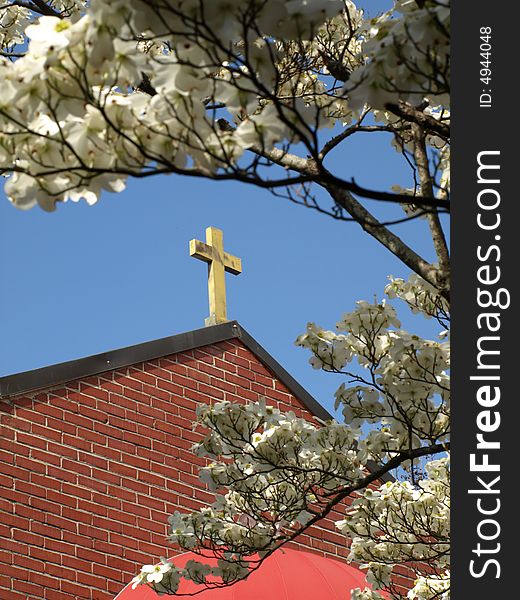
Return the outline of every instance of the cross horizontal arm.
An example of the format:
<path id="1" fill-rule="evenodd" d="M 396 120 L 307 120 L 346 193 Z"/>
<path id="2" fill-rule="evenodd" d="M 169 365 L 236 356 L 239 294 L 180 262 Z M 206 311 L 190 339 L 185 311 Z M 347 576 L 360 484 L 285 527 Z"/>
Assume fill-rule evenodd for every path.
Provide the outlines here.
<path id="1" fill-rule="evenodd" d="M 213 256 L 212 247 L 205 243 L 195 239 L 190 240 L 190 256 L 195 257 L 199 259 L 209 263 L 213 260 Z"/>
<path id="2" fill-rule="evenodd" d="M 241 259 L 227 253 L 224 253 L 224 262 L 225 270 L 235 275 L 241 274 L 242 270 L 242 266 Z"/>
<path id="3" fill-rule="evenodd" d="M 190 241 L 190 256 L 194 257 L 209 263 L 216 259 L 215 252 L 213 247 L 199 240 L 194 239 Z M 225 252 L 223 259 L 225 270 L 235 275 L 242 273 L 242 266 L 241 259 Z"/>

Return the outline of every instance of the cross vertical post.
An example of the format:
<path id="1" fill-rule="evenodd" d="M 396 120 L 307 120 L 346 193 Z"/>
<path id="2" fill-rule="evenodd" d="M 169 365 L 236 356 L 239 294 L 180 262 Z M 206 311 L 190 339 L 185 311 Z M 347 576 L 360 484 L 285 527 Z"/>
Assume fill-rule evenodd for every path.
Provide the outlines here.
<path id="1" fill-rule="evenodd" d="M 205 321 L 206 326 L 227 322 L 225 275 L 226 271 L 236 275 L 240 274 L 242 271 L 241 259 L 224 252 L 223 237 L 223 231 L 211 226 L 206 229 L 206 243 L 194 239 L 190 241 L 190 256 L 191 256 L 208 263 L 208 283 L 209 309 L 210 315 Z"/>

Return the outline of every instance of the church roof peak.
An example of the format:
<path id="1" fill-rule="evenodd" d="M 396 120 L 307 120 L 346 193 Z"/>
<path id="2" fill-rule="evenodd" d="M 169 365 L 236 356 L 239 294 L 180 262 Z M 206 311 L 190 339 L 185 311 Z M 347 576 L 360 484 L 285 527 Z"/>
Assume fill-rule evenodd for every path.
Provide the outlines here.
<path id="1" fill-rule="evenodd" d="M 0 377 L 0 398 L 15 396 L 45 388 L 53 387 L 69 381 L 94 375 L 114 369 L 120 368 L 225 341 L 238 339 L 263 363 L 312 414 L 321 419 L 326 420 L 332 418 L 330 414 L 236 321 L 227 322 L 131 346 L 20 373 Z"/>

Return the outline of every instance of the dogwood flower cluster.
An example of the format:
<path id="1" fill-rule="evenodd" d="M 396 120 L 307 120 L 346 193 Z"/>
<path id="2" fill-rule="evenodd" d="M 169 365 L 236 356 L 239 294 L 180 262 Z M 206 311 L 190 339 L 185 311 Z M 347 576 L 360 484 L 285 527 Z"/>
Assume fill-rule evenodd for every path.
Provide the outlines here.
<path id="1" fill-rule="evenodd" d="M 372 90 L 388 78 L 381 64 L 393 64 L 407 34 L 411 35 L 414 65 L 444 64 L 444 39 L 438 40 L 439 23 L 447 29 L 446 6 L 435 2 L 420 9 L 400 0 L 394 10 L 369 23 L 350 0 L 277 0 L 219 1 L 179 0 L 167 3 L 139 0 L 48 1 L 48 12 L 36 19 L 28 8 L 16 6 L 0 7 L 0 46 L 7 53 L 0 61 L 0 170 L 7 175 L 6 194 L 17 207 L 28 208 L 37 204 L 49 211 L 61 200 L 96 202 L 102 190 L 121 192 L 128 176 L 171 172 L 250 179 L 258 176 L 258 157 L 279 162 L 271 153 L 301 142 L 307 152 L 318 156 L 316 130 L 341 123 L 344 127 L 361 117 L 365 103 L 379 104 Z M 442 94 L 428 89 L 419 82 L 416 87 L 426 96 L 440 102 Z M 397 90 L 384 92 L 396 102 L 403 95 Z M 408 90 L 408 75 L 397 82 Z M 427 28 L 419 41 L 420 28 Z"/>
<path id="2" fill-rule="evenodd" d="M 30 3 L 5 2 L 0 5 L 0 49 L 4 51 L 9 55 L 11 53 L 18 54 L 19 47 L 24 45 L 27 41 L 26 34 L 26 28 L 36 20 L 36 15 L 32 12 Z M 52 0 L 45 3 L 49 13 L 54 13 L 62 18 L 69 19 L 73 21 L 77 20 L 85 10 L 87 4 L 86 0 Z"/>
<path id="3" fill-rule="evenodd" d="M 384 589 L 390 592 L 395 586 L 392 581 L 392 574 L 398 564 L 401 571 L 403 566 L 408 568 L 412 577 L 415 581 L 408 593 L 408 598 L 426 600 L 440 597 L 444 599 L 449 598 L 450 514 L 450 497 L 449 458 L 427 462 L 425 466 L 426 477 L 415 486 L 407 481 L 388 482 L 375 490 L 367 488 L 360 499 L 356 499 L 343 520 L 336 525 L 352 542 L 349 559 L 360 563 L 367 571 L 367 580 L 374 590 Z M 417 563 L 423 563 L 422 568 Z"/>
<path id="4" fill-rule="evenodd" d="M 161 572 L 161 587 L 156 586 L 155 573 L 148 564 L 134 580 L 135 585 L 150 584 L 158 591 L 169 585 L 171 594 L 176 590 L 180 575 L 213 586 L 215 577 L 228 584 L 242 578 L 267 554 L 311 521 L 328 502 L 330 494 L 367 476 L 365 453 L 356 446 L 356 431 L 334 421 L 319 427 L 291 413 L 285 414 L 263 403 L 242 405 L 226 401 L 210 406 L 199 406 L 197 419 L 209 432 L 193 450 L 210 461 L 201 471 L 201 480 L 217 493 L 215 503 L 191 514 L 176 513 L 170 517 L 170 541 L 184 549 L 202 553 L 200 567 L 187 573 L 173 570 Z M 216 568 L 204 566 L 204 554 L 209 550 L 220 559 Z"/>
<path id="5" fill-rule="evenodd" d="M 341 384 L 336 393 L 336 408 L 341 407 L 346 423 L 356 428 L 366 424 L 379 424 L 380 428 L 368 430 L 358 442 L 372 460 L 384 461 L 404 447 L 418 448 L 427 443 L 443 443 L 449 436 L 449 342 L 424 339 L 402 330 L 394 308 L 386 302 L 374 303 L 359 301 L 355 311 L 345 315 L 337 325 L 338 333 L 324 330 L 312 323 L 308 325 L 306 333 L 298 338 L 297 343 L 311 350 L 312 354 L 310 361 L 313 367 L 348 375 L 357 385 Z M 435 289 L 415 274 L 407 282 L 394 278 L 386 289 L 389 296 L 403 298 L 413 311 L 447 320 L 447 305 Z M 354 360 L 362 368 L 356 372 L 350 367 Z"/>
<path id="6" fill-rule="evenodd" d="M 413 313 L 422 315 L 428 318 L 433 317 L 444 327 L 449 327 L 449 304 L 445 298 L 439 294 L 435 288 L 416 274 L 411 274 L 407 281 L 401 278 L 389 277 L 390 282 L 385 288 L 385 292 L 390 299 L 399 298 L 407 303 Z"/>
<path id="7" fill-rule="evenodd" d="M 144 565 L 138 574 L 131 580 L 131 588 L 135 589 L 140 585 L 150 585 L 158 595 L 173 595 L 178 589 L 182 578 L 187 579 L 199 584 L 203 584 L 211 580 L 213 587 L 220 587 L 241 579 L 248 573 L 248 563 L 242 560 L 220 559 L 215 567 L 193 560 L 188 560 L 184 568 L 177 567 L 172 561 L 162 558 L 160 562 L 156 564 Z"/>
<path id="8" fill-rule="evenodd" d="M 365 66 L 355 71 L 345 86 L 352 106 L 361 106 L 367 104 L 374 108 L 383 109 L 389 103 L 394 103 L 398 97 L 414 106 L 421 104 L 426 96 L 434 104 L 448 106 L 450 43 L 449 37 L 450 19 L 449 0 L 430 0 L 423 3 L 412 0 L 397 0 L 390 11 L 365 24 L 367 40 L 364 47 L 367 57 Z M 397 12 L 401 18 L 394 18 Z"/>
<path id="9" fill-rule="evenodd" d="M 152 565 L 144 565 L 141 569 L 140 573 L 133 578 L 131 582 L 132 590 L 141 584 L 152 584 L 159 595 L 166 593 L 170 590 L 174 592 L 177 590 L 182 576 L 187 574 L 187 570 L 179 569 L 170 561 L 162 559 L 160 563 Z"/>
<path id="10" fill-rule="evenodd" d="M 353 593 L 360 600 L 382 600 L 379 590 L 400 594 L 391 577 L 397 565 L 410 567 L 415 582 L 408 597 L 423 600 L 433 600 L 436 593 L 447 599 L 449 580 L 449 466 L 446 457 L 423 463 L 413 458 L 446 453 L 449 428 L 449 343 L 435 342 L 402 332 L 395 309 L 388 302 L 358 302 L 356 309 L 343 317 L 338 326 L 341 333 L 326 332 L 313 325 L 296 342 L 312 351 L 312 366 L 348 375 L 355 385 L 342 385 L 336 394 L 338 405 L 343 407 L 344 424 L 335 420 L 312 423 L 291 413 L 285 414 L 265 403 L 243 404 L 226 401 L 198 407 L 198 427 L 202 426 L 206 434 L 193 450 L 209 462 L 200 471 L 201 480 L 216 495 L 213 504 L 193 513 L 176 513 L 170 517 L 170 540 L 181 548 L 202 555 L 189 574 L 157 565 L 158 572 L 145 565 L 133 584 L 151 586 L 164 593 L 174 593 L 182 576 L 212 586 L 216 580 L 231 583 L 242 578 L 271 552 L 318 522 L 330 510 L 331 502 L 339 504 L 356 490 L 362 490 L 336 527 L 352 541 L 350 558 L 367 569 L 367 582 L 373 587 Z M 391 279 L 389 294 L 401 298 L 415 311 L 431 316 L 439 306 L 446 309 L 430 286 L 414 276 L 407 282 Z M 401 476 L 377 487 L 379 476 L 394 466 L 399 468 Z M 216 568 L 203 564 L 207 551 L 220 560 Z M 345 370 L 355 359 L 362 376 Z"/>
<path id="11" fill-rule="evenodd" d="M 26 27 L 30 22 L 30 13 L 28 9 L 17 6 L 10 5 L 0 10 L 0 48 L 8 50 L 19 44 L 23 43 L 24 39 L 24 31 Z"/>

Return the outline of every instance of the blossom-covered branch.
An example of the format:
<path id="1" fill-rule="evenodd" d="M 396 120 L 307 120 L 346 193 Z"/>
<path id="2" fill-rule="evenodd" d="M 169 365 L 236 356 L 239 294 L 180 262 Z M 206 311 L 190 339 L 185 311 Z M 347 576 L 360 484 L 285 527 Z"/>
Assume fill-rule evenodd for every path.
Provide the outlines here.
<path id="1" fill-rule="evenodd" d="M 383 225 L 361 202 L 366 198 L 395 203 L 397 212 L 404 208 L 405 214 L 387 220 L 395 223 L 424 214 L 432 224 L 439 212 L 449 211 L 449 0 L 429 0 L 423 3 L 399 0 L 391 10 L 371 20 L 349 0 L 255 0 L 226 2 L 197 0 L 94 0 L 0 3 L 0 76 L 4 83 L 0 92 L 0 170 L 7 178 L 5 188 L 8 198 L 21 209 L 38 204 L 48 211 L 65 200 L 96 202 L 102 190 L 123 191 L 128 177 L 170 173 L 223 180 L 232 179 L 266 188 L 292 199 L 302 197 L 301 203 L 360 224 L 426 280 L 447 290 L 449 283 L 442 260 L 437 274 L 433 265 L 421 265 Z M 346 162 L 339 173 L 330 168 L 329 154 L 346 150 L 357 136 L 375 132 L 387 136 L 411 167 L 411 179 L 419 167 L 413 146 L 417 127 L 431 165 L 431 185 L 379 190 L 360 184 Z M 364 210 L 353 210 L 354 202 L 353 198 Z M 443 239 L 439 221 L 437 239 Z"/>

